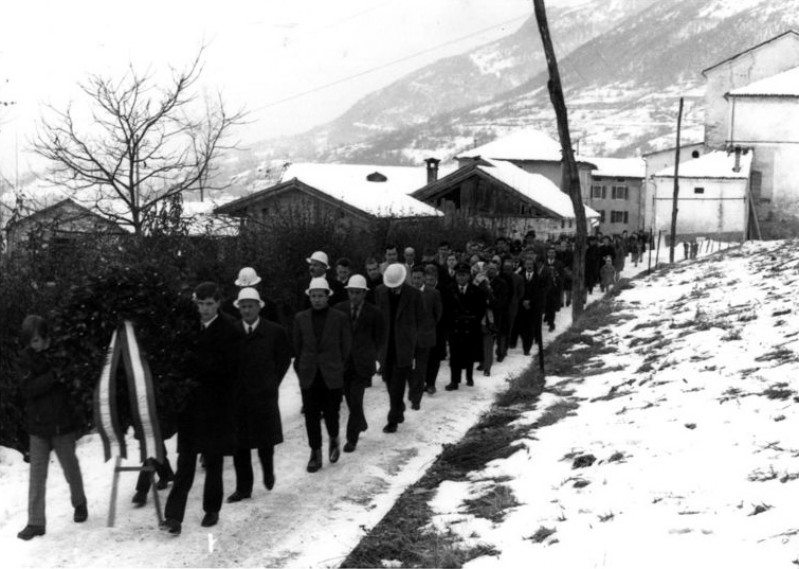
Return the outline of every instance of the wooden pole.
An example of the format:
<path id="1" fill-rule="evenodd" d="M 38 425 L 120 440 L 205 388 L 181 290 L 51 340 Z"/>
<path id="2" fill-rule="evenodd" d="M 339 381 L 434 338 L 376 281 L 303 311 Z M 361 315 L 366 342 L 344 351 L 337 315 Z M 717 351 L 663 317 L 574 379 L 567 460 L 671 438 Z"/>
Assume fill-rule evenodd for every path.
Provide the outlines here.
<path id="1" fill-rule="evenodd" d="M 679 171 L 680 155 L 681 133 L 681 126 L 684 102 L 683 96 L 679 101 L 679 106 L 677 128 L 675 156 L 674 183 L 672 216 L 671 223 L 671 237 L 669 261 L 672 265 L 675 261 L 675 251 L 677 231 L 678 198 L 679 192 Z"/>
<path id="2" fill-rule="evenodd" d="M 587 233 L 585 210 L 582 198 L 579 175 L 572 147 L 568 123 L 568 115 L 556 57 L 548 26 L 544 0 L 533 0 L 537 22 L 549 72 L 548 92 L 556 114 L 558 130 L 562 151 L 563 164 L 561 189 L 566 191 L 571 199 L 575 215 L 576 230 L 573 265 L 573 322 L 577 321 L 583 312 L 585 299 L 585 256 Z"/>

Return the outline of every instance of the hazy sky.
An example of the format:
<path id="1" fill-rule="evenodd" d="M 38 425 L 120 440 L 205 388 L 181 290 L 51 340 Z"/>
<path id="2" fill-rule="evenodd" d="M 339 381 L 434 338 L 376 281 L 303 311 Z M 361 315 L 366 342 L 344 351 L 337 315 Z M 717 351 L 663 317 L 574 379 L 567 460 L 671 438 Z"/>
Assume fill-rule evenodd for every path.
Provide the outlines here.
<path id="1" fill-rule="evenodd" d="M 63 109 L 69 101 L 78 98 L 77 84 L 91 74 L 120 78 L 130 62 L 139 70 L 165 71 L 169 66 L 184 67 L 203 44 L 207 45 L 201 86 L 212 94 L 220 90 L 231 108 L 243 107 L 250 112 L 251 124 L 237 132 L 242 143 L 302 131 L 338 116 L 360 97 L 431 61 L 469 49 L 515 31 L 533 12 L 533 0 L 215 0 L 139 0 L 131 2 L 85 0 L 53 1 L 22 0 L 6 5 L 0 18 L 0 101 L 15 101 L 13 106 L 0 108 L 0 172 L 12 179 L 18 143 L 21 172 L 36 162 L 26 151 L 36 121 L 46 103 Z M 549 0 L 548 7 L 580 0 Z"/>

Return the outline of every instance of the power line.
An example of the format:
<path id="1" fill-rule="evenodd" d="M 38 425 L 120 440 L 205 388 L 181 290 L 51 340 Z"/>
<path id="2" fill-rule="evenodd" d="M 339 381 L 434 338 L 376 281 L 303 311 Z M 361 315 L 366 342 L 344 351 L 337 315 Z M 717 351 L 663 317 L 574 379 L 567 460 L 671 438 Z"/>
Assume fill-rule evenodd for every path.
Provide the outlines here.
<path id="1" fill-rule="evenodd" d="M 289 96 L 257 107 L 249 112 L 255 112 L 282 104 L 304 96 L 318 92 L 340 84 L 398 64 L 439 49 L 459 42 L 481 34 L 494 29 L 502 27 L 521 20 L 527 19 L 529 15 L 524 15 L 496 24 L 448 41 L 397 59 L 333 81 Z"/>

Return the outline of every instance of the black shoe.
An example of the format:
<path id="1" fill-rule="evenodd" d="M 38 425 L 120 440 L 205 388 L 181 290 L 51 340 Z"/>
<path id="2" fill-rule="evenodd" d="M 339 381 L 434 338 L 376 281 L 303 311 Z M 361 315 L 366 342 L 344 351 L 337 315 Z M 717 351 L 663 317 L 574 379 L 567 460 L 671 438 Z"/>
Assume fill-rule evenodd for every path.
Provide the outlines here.
<path id="1" fill-rule="evenodd" d="M 445 386 L 445 390 L 450 391 L 458 390 L 459 386 L 457 383 L 451 383 Z"/>
<path id="2" fill-rule="evenodd" d="M 431 385 L 432 386 L 427 386 L 425 390 L 428 394 L 432 395 L 436 393 L 436 387 Z"/>
<path id="3" fill-rule="evenodd" d="M 474 386 L 474 382 L 473 379 L 467 379 L 466 381 L 466 385 L 469 386 Z"/>
<path id="4" fill-rule="evenodd" d="M 218 523 L 219 519 L 219 512 L 207 512 L 203 518 L 201 522 L 201 527 L 210 527 L 214 526 Z"/>
<path id="5" fill-rule="evenodd" d="M 412 402 L 411 406 L 412 410 L 420 410 L 420 402 Z"/>
<path id="6" fill-rule="evenodd" d="M 482 363 L 481 363 L 476 366 L 476 370 L 481 371 L 485 368 L 484 367 Z"/>
<path id="7" fill-rule="evenodd" d="M 330 439 L 329 446 L 329 459 L 330 463 L 336 463 L 340 456 L 340 448 L 339 437 L 335 437 Z"/>
<path id="8" fill-rule="evenodd" d="M 24 529 L 19 532 L 17 536 L 18 538 L 26 541 L 32 539 L 33 537 L 45 535 L 45 527 L 41 526 L 27 525 Z"/>
<path id="9" fill-rule="evenodd" d="M 164 478 L 160 478 L 156 484 L 156 488 L 159 490 L 163 490 L 167 488 L 168 487 L 171 480 L 169 479 Z"/>
<path id="10" fill-rule="evenodd" d="M 88 517 L 87 505 L 85 501 L 84 503 L 80 505 L 75 508 L 73 518 L 74 522 L 79 523 L 85 522 Z"/>
<path id="11" fill-rule="evenodd" d="M 180 535 L 181 531 L 181 522 L 170 518 L 166 518 L 160 525 L 160 529 L 166 531 L 171 534 L 176 535 Z"/>
<path id="12" fill-rule="evenodd" d="M 496 361 L 499 363 L 503 362 L 506 356 L 504 355 L 498 355 Z"/>
<path id="13" fill-rule="evenodd" d="M 528 356 L 530 355 L 530 350 L 524 350 L 523 353 L 523 355 Z"/>
<path id="14" fill-rule="evenodd" d="M 132 498 L 132 502 L 137 508 L 142 507 L 146 504 L 147 498 L 147 493 L 142 491 L 137 491 Z"/>
<path id="15" fill-rule="evenodd" d="M 484 370 L 483 374 L 485 377 L 489 377 L 491 374 L 491 373 L 490 369 L 486 369 L 488 370 Z"/>
<path id="16" fill-rule="evenodd" d="M 316 472 L 322 468 L 322 453 L 321 449 L 312 449 L 311 456 L 307 466 L 307 471 L 311 473 Z"/>
<path id="17" fill-rule="evenodd" d="M 397 431 L 397 423 L 391 422 L 389 422 L 383 429 L 384 434 L 385 433 L 396 433 Z"/>
<path id="18" fill-rule="evenodd" d="M 550 323 L 552 324 L 549 324 L 548 330 L 551 332 L 555 330 L 555 326 L 554 323 Z"/>
<path id="19" fill-rule="evenodd" d="M 251 493 L 247 493 L 237 490 L 229 496 L 226 500 L 229 503 L 233 503 L 241 501 L 245 499 L 251 498 Z"/>
<path id="20" fill-rule="evenodd" d="M 357 442 L 351 441 L 347 441 L 344 446 L 342 450 L 346 453 L 350 453 L 355 451 L 356 450 Z"/>
<path id="21" fill-rule="evenodd" d="M 267 490 L 271 491 L 274 487 L 276 479 L 275 480 L 274 472 L 265 472 L 264 475 L 264 484 Z"/>

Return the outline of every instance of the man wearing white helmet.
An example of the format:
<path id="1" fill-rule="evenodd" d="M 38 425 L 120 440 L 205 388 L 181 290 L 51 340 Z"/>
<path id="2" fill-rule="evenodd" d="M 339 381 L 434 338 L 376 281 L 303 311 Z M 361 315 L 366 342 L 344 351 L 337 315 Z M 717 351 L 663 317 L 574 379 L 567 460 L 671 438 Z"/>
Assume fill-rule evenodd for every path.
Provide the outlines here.
<path id="1" fill-rule="evenodd" d="M 353 452 L 356 448 L 360 433 L 368 429 L 363 409 L 363 400 L 365 388 L 371 383 L 371 378 L 375 374 L 378 351 L 381 345 L 383 329 L 380 311 L 372 304 L 365 302 L 368 287 L 366 279 L 361 275 L 355 274 L 349 278 L 346 289 L 349 296 L 348 300 L 338 303 L 333 307 L 346 315 L 349 321 L 352 335 L 352 349 L 346 365 L 344 377 L 344 395 L 349 411 L 346 433 L 347 442 L 343 448 L 344 452 Z"/>
<path id="2" fill-rule="evenodd" d="M 273 464 L 274 446 L 283 442 L 283 436 L 278 397 L 280 385 L 291 363 L 291 347 L 284 327 L 260 318 L 260 311 L 265 306 L 256 288 L 246 287 L 240 290 L 235 305 L 242 317 L 237 324 L 242 335 L 238 352 L 238 378 L 235 400 L 235 413 L 237 424 L 237 450 L 233 457 L 236 474 L 236 490 L 226 499 L 229 503 L 251 498 L 254 480 L 250 449 L 257 449 L 262 468 L 264 486 L 270 491 L 275 483 Z"/>
<path id="3" fill-rule="evenodd" d="M 387 424 L 382 431 L 389 433 L 396 433 L 398 424 L 404 422 L 404 405 L 405 389 L 411 380 L 414 367 L 414 359 L 418 341 L 418 335 L 424 319 L 424 310 L 421 292 L 405 282 L 407 274 L 405 266 L 399 263 L 393 263 L 386 267 L 384 274 L 384 284 L 377 288 L 377 305 L 383 318 L 383 340 L 380 355 L 381 370 L 389 391 L 390 405 Z"/>
<path id="4" fill-rule="evenodd" d="M 311 455 L 307 468 L 307 472 L 317 472 L 322 466 L 322 445 L 321 420 L 324 419 L 329 438 L 329 459 L 331 463 L 337 462 L 340 456 L 339 433 L 339 413 L 343 390 L 345 365 L 351 351 L 351 337 L 347 316 L 336 310 L 330 310 L 328 302 L 331 291 L 326 279 L 320 276 L 312 279 L 306 291 L 312 307 L 296 314 L 292 331 L 295 359 L 294 365 L 301 386 L 305 420 Z"/>

